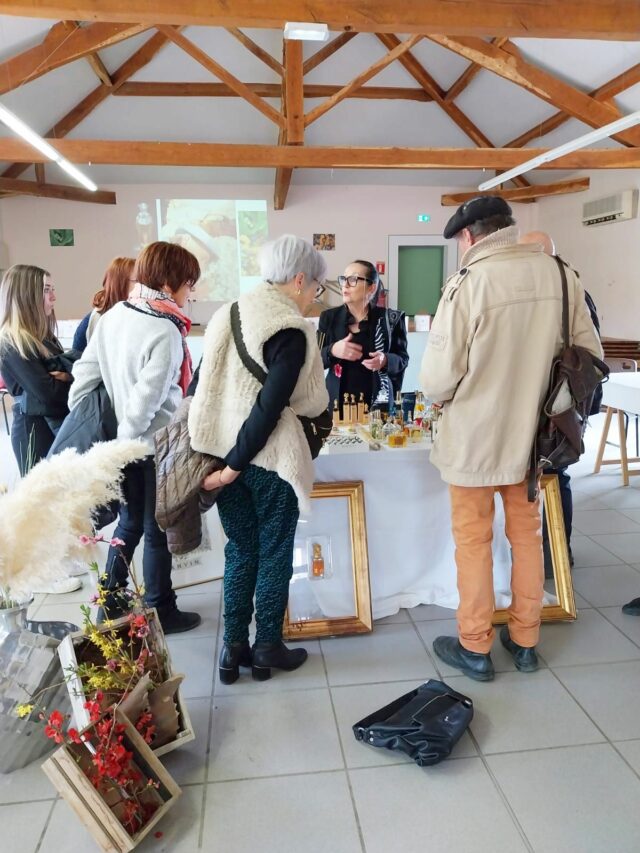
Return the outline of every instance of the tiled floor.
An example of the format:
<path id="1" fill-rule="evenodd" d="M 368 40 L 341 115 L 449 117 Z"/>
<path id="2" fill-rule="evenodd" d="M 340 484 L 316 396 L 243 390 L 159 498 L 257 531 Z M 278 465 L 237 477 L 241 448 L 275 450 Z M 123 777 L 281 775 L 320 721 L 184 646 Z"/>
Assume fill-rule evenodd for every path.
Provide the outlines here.
<path id="1" fill-rule="evenodd" d="M 161 825 L 162 837 L 146 840 L 140 851 L 235 853 L 321 853 L 423 853 L 517 853 L 521 851 L 587 853 L 636 853 L 640 848 L 640 619 L 622 615 L 619 605 L 640 593 L 640 477 L 623 489 L 615 468 L 590 476 L 597 427 L 589 432 L 590 453 L 572 472 L 575 501 L 574 582 L 580 609 L 577 623 L 544 626 L 539 647 L 543 667 L 534 675 L 519 674 L 497 643 L 493 654 L 498 675 L 490 685 L 472 682 L 435 660 L 430 648 L 434 635 L 454 629 L 453 612 L 426 605 L 381 621 L 372 635 L 307 643 L 311 658 L 298 673 L 282 674 L 260 685 L 245 675 L 233 687 L 219 684 L 214 666 L 220 642 L 220 584 L 191 588 L 180 595 L 182 606 L 201 610 L 206 620 L 194 633 L 169 639 L 175 668 L 186 673 L 185 691 L 197 736 L 197 741 L 166 757 L 166 766 L 183 788 L 183 798 Z M 395 754 L 378 752 L 354 741 L 351 724 L 430 677 L 440 677 L 475 700 L 475 719 L 448 762 L 422 770 Z M 85 829 L 58 798 L 37 765 L 0 779 L 1 853 L 91 853 L 95 848 Z M 77 618 L 77 597 L 41 597 L 33 604 L 36 618 Z M 0 438 L 0 481 L 5 475 L 8 444 Z"/>

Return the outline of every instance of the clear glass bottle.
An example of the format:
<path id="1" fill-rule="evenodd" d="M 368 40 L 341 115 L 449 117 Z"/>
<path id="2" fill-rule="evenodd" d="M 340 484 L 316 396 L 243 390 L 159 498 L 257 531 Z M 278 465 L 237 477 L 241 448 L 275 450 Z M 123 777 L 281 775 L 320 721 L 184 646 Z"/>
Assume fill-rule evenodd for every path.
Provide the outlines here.
<path id="1" fill-rule="evenodd" d="M 141 250 L 153 241 L 153 220 L 148 207 L 147 203 L 143 202 L 138 204 L 138 212 L 136 218 L 136 227 L 139 243 L 139 250 Z"/>

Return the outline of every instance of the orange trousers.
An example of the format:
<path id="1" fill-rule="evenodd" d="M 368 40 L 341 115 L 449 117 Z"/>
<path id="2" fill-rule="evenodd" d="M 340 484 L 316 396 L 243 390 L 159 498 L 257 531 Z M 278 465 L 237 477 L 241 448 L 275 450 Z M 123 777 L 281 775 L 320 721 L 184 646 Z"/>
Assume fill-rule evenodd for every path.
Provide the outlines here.
<path id="1" fill-rule="evenodd" d="M 534 503 L 527 500 L 527 482 L 504 486 L 472 487 L 450 486 L 452 527 L 456 550 L 457 578 L 460 601 L 457 616 L 459 639 L 462 646 L 470 651 L 485 654 L 490 651 L 495 633 L 491 623 L 495 607 L 494 595 L 492 545 L 495 492 L 500 493 L 503 502 L 506 522 L 505 531 L 512 550 L 511 604 L 508 610 L 510 635 L 514 642 L 524 647 L 533 647 L 538 643 L 543 594 L 544 574 L 540 507 L 538 498 Z"/>

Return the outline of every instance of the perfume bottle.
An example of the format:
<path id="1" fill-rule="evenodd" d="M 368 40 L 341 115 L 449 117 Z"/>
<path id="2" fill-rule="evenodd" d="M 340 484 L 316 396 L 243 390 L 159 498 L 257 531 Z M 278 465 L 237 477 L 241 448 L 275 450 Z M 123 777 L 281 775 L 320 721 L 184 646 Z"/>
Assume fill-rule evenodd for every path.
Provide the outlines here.
<path id="1" fill-rule="evenodd" d="M 340 419 L 338 406 L 338 402 L 337 397 L 334 402 L 332 417 L 333 425 L 334 429 L 337 427 Z"/>
<path id="2" fill-rule="evenodd" d="M 416 398 L 414 408 L 414 419 L 416 423 L 420 426 L 425 415 L 426 409 L 426 405 L 423 393 L 419 391 L 416 394 Z"/>
<path id="3" fill-rule="evenodd" d="M 325 570 L 325 562 L 322 553 L 322 548 L 320 543 L 313 543 L 312 547 L 313 551 L 312 562 L 312 578 L 323 578 Z"/>
<path id="4" fill-rule="evenodd" d="M 138 212 L 136 218 L 136 227 L 139 243 L 139 251 L 152 242 L 153 238 L 153 220 L 147 204 L 143 202 L 138 204 Z"/>

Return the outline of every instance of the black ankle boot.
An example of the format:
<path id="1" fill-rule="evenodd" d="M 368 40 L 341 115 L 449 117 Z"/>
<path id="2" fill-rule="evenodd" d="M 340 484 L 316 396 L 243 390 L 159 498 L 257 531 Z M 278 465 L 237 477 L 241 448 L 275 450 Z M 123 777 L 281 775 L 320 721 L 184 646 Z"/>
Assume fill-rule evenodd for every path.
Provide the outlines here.
<path id="1" fill-rule="evenodd" d="M 260 681 L 268 680 L 271 676 L 271 669 L 275 668 L 290 671 L 294 670 L 301 666 L 307 659 L 307 651 L 303 648 L 288 649 L 283 642 L 279 641 L 275 643 L 256 642 L 253 647 L 253 654 L 252 675 L 253 679 Z"/>
<path id="2" fill-rule="evenodd" d="M 248 641 L 234 643 L 225 643 L 222 648 L 219 660 L 219 673 L 220 681 L 224 684 L 232 684 L 239 678 L 239 666 L 248 667 L 252 667 L 252 658 L 251 649 Z"/>

